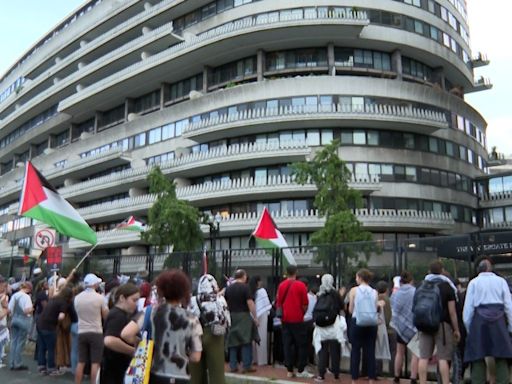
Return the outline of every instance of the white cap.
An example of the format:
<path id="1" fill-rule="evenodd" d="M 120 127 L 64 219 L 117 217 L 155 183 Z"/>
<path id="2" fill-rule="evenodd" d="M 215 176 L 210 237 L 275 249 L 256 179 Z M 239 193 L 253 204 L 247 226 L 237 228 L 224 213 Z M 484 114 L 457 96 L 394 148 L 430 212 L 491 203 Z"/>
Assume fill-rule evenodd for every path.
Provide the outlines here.
<path id="1" fill-rule="evenodd" d="M 95 274 L 90 273 L 86 275 L 84 279 L 84 283 L 86 287 L 90 287 L 100 283 L 102 282 L 102 279 L 96 276 Z"/>
<path id="2" fill-rule="evenodd" d="M 41 268 L 37 267 L 35 269 L 34 267 L 33 273 L 34 275 L 38 275 L 38 274 L 42 273 L 42 272 Z"/>

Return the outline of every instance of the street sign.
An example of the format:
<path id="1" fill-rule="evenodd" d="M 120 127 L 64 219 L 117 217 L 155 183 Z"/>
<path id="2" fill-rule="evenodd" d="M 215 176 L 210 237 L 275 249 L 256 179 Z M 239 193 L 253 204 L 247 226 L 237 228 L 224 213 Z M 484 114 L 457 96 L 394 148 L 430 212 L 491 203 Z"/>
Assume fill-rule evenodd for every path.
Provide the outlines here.
<path id="1" fill-rule="evenodd" d="M 37 231 L 34 236 L 33 248 L 42 250 L 55 245 L 56 235 L 56 231 L 52 229 L 48 228 L 44 228 Z"/>

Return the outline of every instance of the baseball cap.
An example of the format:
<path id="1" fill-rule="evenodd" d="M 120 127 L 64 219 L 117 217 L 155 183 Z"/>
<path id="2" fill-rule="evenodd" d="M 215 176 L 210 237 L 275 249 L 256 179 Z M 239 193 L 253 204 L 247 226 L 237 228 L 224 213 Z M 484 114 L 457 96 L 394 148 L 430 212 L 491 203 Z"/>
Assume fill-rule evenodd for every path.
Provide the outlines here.
<path id="1" fill-rule="evenodd" d="M 88 287 L 93 286 L 102 282 L 102 279 L 96 276 L 95 274 L 90 273 L 85 276 L 84 281 L 85 286 Z"/>

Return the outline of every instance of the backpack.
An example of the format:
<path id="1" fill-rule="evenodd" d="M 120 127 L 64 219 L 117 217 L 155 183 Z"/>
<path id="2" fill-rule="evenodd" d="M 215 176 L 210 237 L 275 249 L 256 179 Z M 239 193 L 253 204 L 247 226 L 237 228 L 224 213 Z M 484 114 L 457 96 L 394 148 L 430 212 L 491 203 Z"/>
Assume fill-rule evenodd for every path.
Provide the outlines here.
<path id="1" fill-rule="evenodd" d="M 339 313 L 339 306 L 333 294 L 334 291 L 319 296 L 313 310 L 313 320 L 315 324 L 320 327 L 330 326 L 334 323 Z"/>
<path id="2" fill-rule="evenodd" d="M 443 317 L 443 311 L 440 288 L 439 287 L 440 280 L 429 281 L 425 280 L 416 290 L 413 300 L 413 324 L 418 330 L 427 333 L 434 333 L 438 331 Z"/>
<path id="3" fill-rule="evenodd" d="M 374 290 L 370 288 L 363 289 L 359 286 L 356 293 L 354 305 L 355 307 L 354 312 L 356 320 L 356 325 L 364 327 L 374 326 L 378 326 L 378 315 L 376 303 L 376 297 L 374 294 Z"/>

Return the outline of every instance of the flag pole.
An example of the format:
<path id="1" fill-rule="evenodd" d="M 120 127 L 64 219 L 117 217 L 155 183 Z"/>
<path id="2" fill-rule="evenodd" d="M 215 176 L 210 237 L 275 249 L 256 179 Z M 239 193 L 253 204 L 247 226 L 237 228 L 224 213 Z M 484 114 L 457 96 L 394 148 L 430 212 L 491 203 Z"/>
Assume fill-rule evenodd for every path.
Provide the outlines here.
<path id="1" fill-rule="evenodd" d="M 76 271 L 81 265 L 87 258 L 97 246 L 101 244 L 101 241 L 98 241 L 97 243 L 92 246 L 89 250 L 82 258 L 74 268 Z M 118 229 L 120 225 L 121 224 L 119 224 L 110 231 L 112 233 Z"/>

